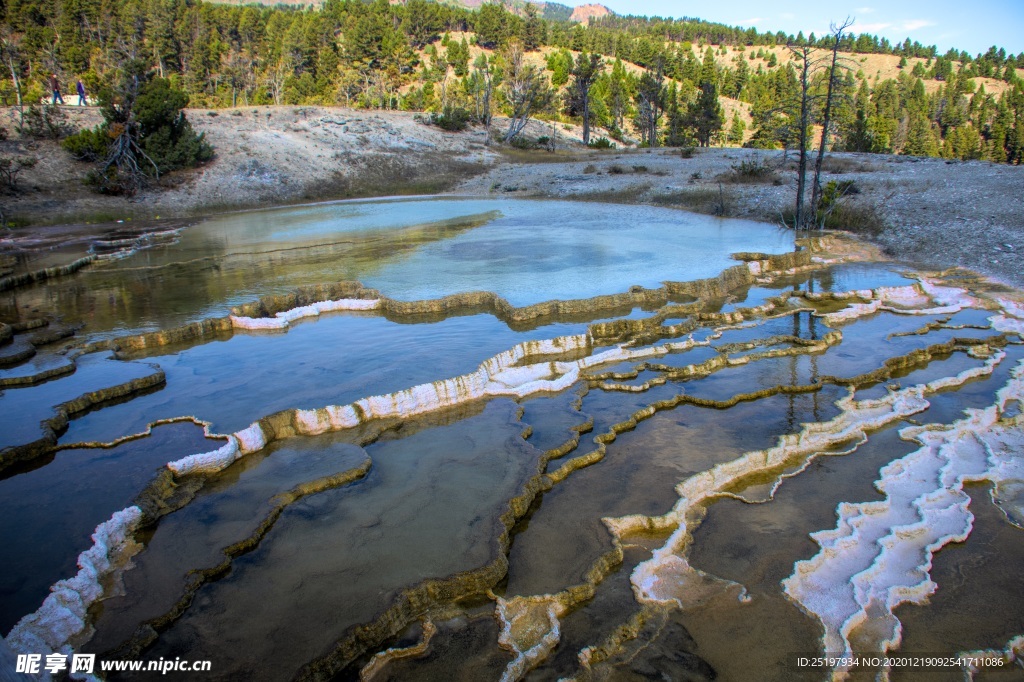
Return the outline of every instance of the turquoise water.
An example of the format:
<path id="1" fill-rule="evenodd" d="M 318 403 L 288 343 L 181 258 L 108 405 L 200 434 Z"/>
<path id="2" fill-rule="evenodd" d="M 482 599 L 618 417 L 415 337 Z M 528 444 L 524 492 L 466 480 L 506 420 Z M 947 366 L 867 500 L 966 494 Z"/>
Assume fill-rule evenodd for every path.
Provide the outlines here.
<path id="1" fill-rule="evenodd" d="M 792 235 L 767 224 L 713 217 L 660 208 L 574 202 L 442 198 L 338 203 L 226 215 L 185 229 L 176 243 L 147 249 L 120 260 L 94 265 L 71 276 L 20 290 L 16 299 L 0 296 L 0 314 L 14 315 L 13 307 L 51 309 L 69 322 L 85 322 L 87 335 L 102 336 L 168 328 L 207 317 L 227 315 L 229 308 L 267 294 L 286 293 L 301 285 L 356 279 L 390 297 L 405 300 L 423 299 L 470 291 L 492 291 L 518 306 L 554 299 L 575 299 L 626 291 L 630 286 L 659 287 L 664 280 L 685 280 L 713 276 L 732 264 L 730 253 L 742 251 L 781 253 L 792 248 Z"/>
<path id="2" fill-rule="evenodd" d="M 125 363 L 129 367 L 157 365 L 164 370 L 168 382 L 161 389 L 73 420 L 59 441 L 63 444 L 109 441 L 143 431 L 153 420 L 192 417 L 208 423 L 213 433 L 230 433 L 246 427 L 257 418 L 290 408 L 313 409 L 330 405 L 344 405 L 369 396 L 394 392 L 424 383 L 474 372 L 485 360 L 521 342 L 584 332 L 585 324 L 550 324 L 525 332 L 515 332 L 491 315 L 455 317 L 431 323 L 405 324 L 370 315 L 337 313 L 303 321 L 282 333 L 237 333 L 231 338 Z"/>

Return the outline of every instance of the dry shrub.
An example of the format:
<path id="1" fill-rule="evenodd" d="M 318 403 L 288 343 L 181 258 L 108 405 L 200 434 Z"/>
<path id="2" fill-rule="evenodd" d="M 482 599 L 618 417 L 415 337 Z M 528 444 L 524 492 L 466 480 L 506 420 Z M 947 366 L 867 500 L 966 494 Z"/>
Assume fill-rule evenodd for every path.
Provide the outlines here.
<path id="1" fill-rule="evenodd" d="M 680 208 L 699 213 L 721 216 L 729 216 L 734 214 L 737 203 L 736 198 L 732 190 L 727 190 L 721 185 L 716 186 L 699 186 L 685 189 L 668 194 L 658 195 L 652 198 L 652 203 Z"/>
<path id="2" fill-rule="evenodd" d="M 560 146 L 553 152 L 541 148 L 521 149 L 505 145 L 494 145 L 490 148 L 499 153 L 511 162 L 528 164 L 549 163 L 567 163 L 584 161 L 587 157 L 572 149 L 567 149 Z"/>
<path id="3" fill-rule="evenodd" d="M 823 172 L 835 174 L 840 174 L 858 172 L 871 172 L 877 170 L 874 165 L 865 161 L 853 158 L 831 155 L 826 155 L 823 161 L 822 168 Z"/>
<path id="4" fill-rule="evenodd" d="M 333 197 L 344 197 L 353 198 L 398 195 L 433 194 L 451 189 L 461 181 L 479 174 L 486 169 L 482 164 L 451 158 L 444 154 L 437 153 L 414 159 L 400 155 L 384 154 L 358 155 L 342 154 L 343 164 L 350 171 L 346 173 L 336 172 L 334 178 L 309 189 L 306 193 L 307 198 L 323 199 Z"/>
<path id="5" fill-rule="evenodd" d="M 744 160 L 731 166 L 731 170 L 720 175 L 718 179 L 722 182 L 733 184 L 764 184 L 773 183 L 777 178 L 775 171 L 772 167 L 758 159 Z"/>
<path id="6" fill-rule="evenodd" d="M 826 218 L 825 227 L 831 229 L 837 229 L 868 236 L 877 236 L 886 230 L 886 222 L 884 217 L 875 205 L 844 204 L 839 206 Z"/>
<path id="7" fill-rule="evenodd" d="M 593 201 L 605 203 L 618 203 L 629 204 L 638 203 L 641 199 L 643 195 L 651 189 L 651 185 L 647 184 L 635 185 L 623 188 L 597 191 L 578 195 L 572 198 L 578 200 Z"/>
<path id="8" fill-rule="evenodd" d="M 879 209 L 874 204 L 856 204 L 844 202 L 834 207 L 824 218 L 824 229 L 839 230 L 869 237 L 876 237 L 884 232 L 887 228 L 887 222 Z M 794 212 L 792 208 L 787 208 L 781 216 L 786 225 L 792 226 L 794 221 Z M 819 213 L 819 225 L 822 218 Z"/>

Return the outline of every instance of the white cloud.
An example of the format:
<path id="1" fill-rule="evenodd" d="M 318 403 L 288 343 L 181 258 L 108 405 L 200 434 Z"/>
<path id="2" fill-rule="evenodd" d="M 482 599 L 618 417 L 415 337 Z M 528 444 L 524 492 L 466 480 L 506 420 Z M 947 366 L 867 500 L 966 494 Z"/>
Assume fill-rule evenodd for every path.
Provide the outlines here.
<path id="1" fill-rule="evenodd" d="M 873 7 L 860 7 L 854 9 L 854 12 L 858 14 L 870 14 L 876 11 Z"/>
<path id="2" fill-rule="evenodd" d="M 857 32 L 865 33 L 869 33 L 881 31 L 892 26 L 892 24 L 887 22 L 877 22 L 875 23 L 871 23 L 855 24 L 854 27 Z"/>
<path id="3" fill-rule="evenodd" d="M 747 18 L 749 19 L 740 20 L 736 22 L 738 25 L 742 25 L 755 24 L 761 22 L 766 21 L 766 18 L 762 17 Z"/>
<path id="4" fill-rule="evenodd" d="M 789 12 L 785 12 L 780 14 L 780 18 L 787 20 L 792 20 L 797 18 L 795 14 Z"/>
<path id="5" fill-rule="evenodd" d="M 937 25 L 933 21 L 921 19 L 916 19 L 903 22 L 902 27 L 906 30 L 911 31 L 927 27 Z"/>

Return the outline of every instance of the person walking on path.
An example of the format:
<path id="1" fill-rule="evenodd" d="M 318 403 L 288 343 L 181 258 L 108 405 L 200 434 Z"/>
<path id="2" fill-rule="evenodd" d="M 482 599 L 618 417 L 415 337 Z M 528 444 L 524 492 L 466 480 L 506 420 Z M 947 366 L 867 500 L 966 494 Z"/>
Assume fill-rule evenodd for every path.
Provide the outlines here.
<path id="1" fill-rule="evenodd" d="M 87 97 L 85 87 L 80 78 L 76 83 L 76 88 L 79 100 L 78 103 L 79 106 L 87 106 Z"/>
<path id="2" fill-rule="evenodd" d="M 56 105 L 58 101 L 62 104 L 65 104 L 60 91 L 60 85 L 57 74 L 51 74 L 50 83 L 53 94 L 53 105 Z"/>

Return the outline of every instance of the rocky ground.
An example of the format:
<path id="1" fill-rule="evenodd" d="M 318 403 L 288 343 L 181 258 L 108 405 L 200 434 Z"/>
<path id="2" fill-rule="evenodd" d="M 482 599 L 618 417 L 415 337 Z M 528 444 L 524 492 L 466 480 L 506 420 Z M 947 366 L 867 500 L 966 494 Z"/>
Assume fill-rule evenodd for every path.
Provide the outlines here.
<path id="1" fill-rule="evenodd" d="M 775 152 L 730 148 L 697 149 L 688 157 L 677 150 L 589 150 L 580 146 L 578 127 L 533 123 L 526 133 L 532 140 L 542 135 L 556 138 L 556 152 L 507 150 L 485 145 L 485 134 L 480 128 L 452 134 L 426 124 L 418 114 L 309 107 L 246 107 L 230 110 L 188 112 L 189 118 L 216 148 L 217 158 L 207 166 L 166 178 L 163 185 L 129 199 L 96 195 L 83 182 L 89 167 L 74 161 L 53 142 L 0 141 L 0 156 L 36 158 L 37 164 L 20 175 L 17 188 L 0 196 L 6 215 L 25 227 L 9 230 L 0 241 L 0 250 L 11 252 L 29 244 L 51 244 L 63 234 L 124 232 L 125 221 L 137 227 L 227 210 L 351 197 L 448 192 L 469 195 L 568 198 L 618 202 L 650 203 L 724 215 L 779 222 L 792 205 L 795 189 L 794 157 Z M 824 179 L 851 183 L 843 200 L 847 227 L 883 246 L 892 256 L 931 266 L 965 266 L 1019 287 L 1024 285 L 1024 167 L 862 154 L 832 154 L 826 161 Z M 100 122 L 97 109 L 66 107 L 71 124 L 79 128 Z M 10 111 L 0 113 L 0 124 L 12 130 Z"/>

